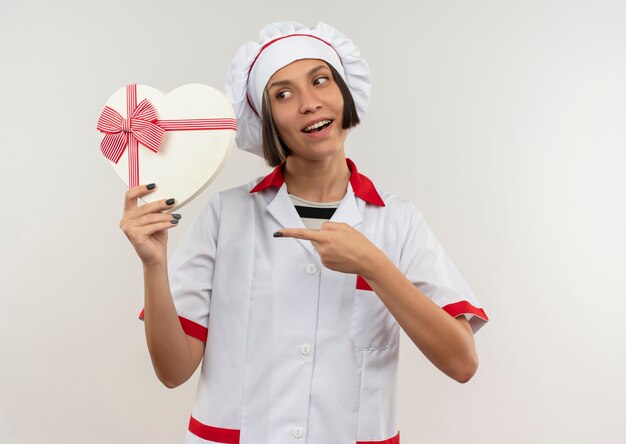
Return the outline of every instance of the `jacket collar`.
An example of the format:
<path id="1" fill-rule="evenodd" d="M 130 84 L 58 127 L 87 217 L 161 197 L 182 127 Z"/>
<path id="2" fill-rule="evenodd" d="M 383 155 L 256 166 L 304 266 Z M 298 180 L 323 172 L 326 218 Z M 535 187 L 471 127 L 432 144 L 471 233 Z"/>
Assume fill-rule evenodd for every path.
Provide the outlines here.
<path id="1" fill-rule="evenodd" d="M 359 173 L 354 163 L 347 157 L 346 162 L 351 174 L 349 181 L 355 195 L 365 201 L 378 206 L 386 206 L 376 189 L 371 180 L 364 175 Z M 285 164 L 283 163 L 275 168 L 272 172 L 260 181 L 249 193 L 253 193 L 264 190 L 270 187 L 280 188 L 284 183 L 283 169 Z"/>

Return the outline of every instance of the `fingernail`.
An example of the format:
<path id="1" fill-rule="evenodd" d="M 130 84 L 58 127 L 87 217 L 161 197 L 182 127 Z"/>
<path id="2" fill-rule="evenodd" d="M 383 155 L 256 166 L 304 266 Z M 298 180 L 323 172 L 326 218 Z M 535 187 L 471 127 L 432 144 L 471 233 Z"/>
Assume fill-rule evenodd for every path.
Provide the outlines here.
<path id="1" fill-rule="evenodd" d="M 173 218 L 178 220 L 182 218 L 181 214 L 172 214 Z"/>
<path id="2" fill-rule="evenodd" d="M 173 219 L 169 222 L 172 224 L 176 224 L 180 221 L 177 219 Z"/>
<path id="3" fill-rule="evenodd" d="M 156 186 L 156 184 L 155 183 L 151 183 L 149 184 L 145 187 L 149 190 L 151 190 L 155 188 Z"/>
<path id="4" fill-rule="evenodd" d="M 175 203 L 175 199 L 173 198 L 169 198 L 171 199 L 166 200 L 166 204 L 169 205 L 173 205 Z"/>
<path id="5" fill-rule="evenodd" d="M 273 237 L 283 237 L 283 234 L 280 232 L 274 232 L 273 235 Z"/>

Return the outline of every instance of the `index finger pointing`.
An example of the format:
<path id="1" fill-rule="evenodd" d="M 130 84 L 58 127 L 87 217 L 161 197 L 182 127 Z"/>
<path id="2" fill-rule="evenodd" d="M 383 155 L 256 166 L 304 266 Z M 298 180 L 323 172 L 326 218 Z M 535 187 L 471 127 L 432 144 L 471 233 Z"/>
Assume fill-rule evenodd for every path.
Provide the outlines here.
<path id="1" fill-rule="evenodd" d="M 297 228 L 285 228 L 287 229 L 282 229 L 274 233 L 274 237 L 285 237 L 303 239 L 313 241 L 321 241 L 324 235 L 320 231 L 316 230 Z"/>

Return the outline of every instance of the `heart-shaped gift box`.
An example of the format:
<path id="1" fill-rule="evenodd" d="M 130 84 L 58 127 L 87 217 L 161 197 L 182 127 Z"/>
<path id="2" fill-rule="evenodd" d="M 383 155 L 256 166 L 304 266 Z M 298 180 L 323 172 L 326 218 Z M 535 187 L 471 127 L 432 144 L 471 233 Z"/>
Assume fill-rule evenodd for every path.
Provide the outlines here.
<path id="1" fill-rule="evenodd" d="M 206 85 L 190 84 L 179 87 L 167 94 L 149 86 L 132 84 L 115 92 L 108 100 L 98 122 L 98 128 L 103 134 L 101 150 L 119 176 L 129 188 L 142 184 L 157 183 L 157 188 L 141 200 L 152 202 L 162 199 L 175 198 L 176 203 L 169 211 L 179 208 L 199 194 L 219 173 L 225 162 L 228 154 L 234 145 L 236 126 L 234 111 L 227 97 L 219 91 Z"/>

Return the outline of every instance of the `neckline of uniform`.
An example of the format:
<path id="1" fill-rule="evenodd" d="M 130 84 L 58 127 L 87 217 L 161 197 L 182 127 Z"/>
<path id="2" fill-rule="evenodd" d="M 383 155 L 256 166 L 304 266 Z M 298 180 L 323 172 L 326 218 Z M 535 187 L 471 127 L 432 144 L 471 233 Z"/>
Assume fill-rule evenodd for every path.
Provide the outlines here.
<path id="1" fill-rule="evenodd" d="M 349 181 L 352 187 L 354 194 L 358 197 L 369 203 L 379 206 L 385 206 L 384 202 L 370 179 L 363 174 L 359 173 L 352 159 L 346 158 L 346 162 L 351 174 Z M 259 192 L 271 187 L 280 188 L 284 183 L 284 179 L 283 170 L 285 163 L 281 163 L 271 173 L 266 176 L 255 186 L 251 189 L 250 193 Z"/>

